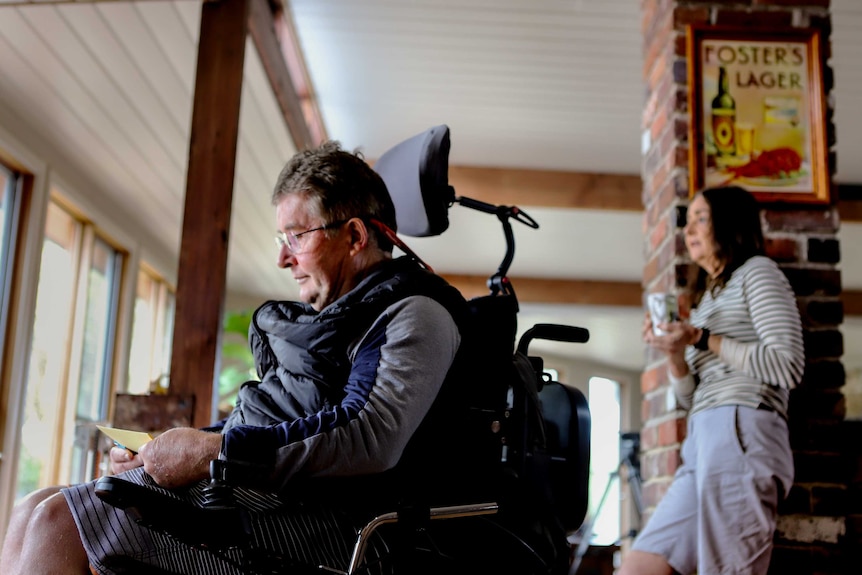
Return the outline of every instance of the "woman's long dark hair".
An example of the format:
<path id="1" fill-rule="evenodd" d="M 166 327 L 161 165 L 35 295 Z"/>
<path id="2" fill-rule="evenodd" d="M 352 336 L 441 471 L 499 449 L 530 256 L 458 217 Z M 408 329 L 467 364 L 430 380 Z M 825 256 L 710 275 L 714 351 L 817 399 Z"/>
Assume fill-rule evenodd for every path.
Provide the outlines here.
<path id="1" fill-rule="evenodd" d="M 704 189 L 699 193 L 710 207 L 713 234 L 716 245 L 716 256 L 723 268 L 716 278 L 711 278 L 703 268 L 694 265 L 694 282 L 690 283 L 693 293 L 693 307 L 697 306 L 706 290 L 716 295 L 726 284 L 733 272 L 753 256 L 765 254 L 763 235 L 760 218 L 760 208 L 754 196 L 742 187 L 733 186 Z"/>

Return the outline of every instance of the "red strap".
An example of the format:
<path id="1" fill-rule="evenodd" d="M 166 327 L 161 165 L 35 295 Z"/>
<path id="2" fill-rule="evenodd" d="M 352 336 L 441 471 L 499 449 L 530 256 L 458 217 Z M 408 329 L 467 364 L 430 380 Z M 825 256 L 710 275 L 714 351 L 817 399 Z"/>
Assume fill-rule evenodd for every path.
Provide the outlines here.
<path id="1" fill-rule="evenodd" d="M 417 262 L 428 271 L 432 273 L 435 273 L 431 266 L 425 262 L 397 236 L 396 232 L 379 220 L 375 218 L 369 218 L 371 224 L 380 230 L 394 245 L 398 247 Z"/>

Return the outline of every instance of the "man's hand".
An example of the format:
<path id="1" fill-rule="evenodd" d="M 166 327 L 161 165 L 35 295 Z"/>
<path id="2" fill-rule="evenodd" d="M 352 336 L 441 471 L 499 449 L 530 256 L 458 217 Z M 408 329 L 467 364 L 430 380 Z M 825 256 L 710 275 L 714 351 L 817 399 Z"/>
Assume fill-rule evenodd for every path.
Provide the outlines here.
<path id="1" fill-rule="evenodd" d="M 109 452 L 110 464 L 110 469 L 113 474 L 117 474 L 135 468 L 142 466 L 144 464 L 140 457 L 129 450 L 121 447 L 113 446 Z"/>
<path id="2" fill-rule="evenodd" d="M 209 469 L 210 461 L 218 458 L 222 439 L 220 434 L 201 431 L 191 428 L 175 428 L 165 432 L 143 446 L 137 457 L 142 460 L 145 471 L 162 487 L 173 488 L 190 484 L 209 477 Z"/>

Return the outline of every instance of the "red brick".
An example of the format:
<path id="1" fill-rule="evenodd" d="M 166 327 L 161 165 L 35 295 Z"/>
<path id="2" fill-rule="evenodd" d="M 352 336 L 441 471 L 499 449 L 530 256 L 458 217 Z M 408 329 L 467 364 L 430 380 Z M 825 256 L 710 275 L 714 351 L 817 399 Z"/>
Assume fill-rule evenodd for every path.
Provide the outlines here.
<path id="1" fill-rule="evenodd" d="M 674 37 L 674 54 L 679 57 L 685 57 L 687 54 L 687 37 L 685 33 L 681 33 L 677 32 Z"/>
<path id="2" fill-rule="evenodd" d="M 646 87 L 651 90 L 655 90 L 659 84 L 669 76 L 672 69 L 673 59 L 667 50 L 662 50 L 657 56 L 653 65 L 646 75 Z"/>
<path id="3" fill-rule="evenodd" d="M 719 10 L 716 17 L 716 25 L 722 25 L 742 27 L 765 28 L 773 27 L 780 28 L 788 28 L 792 26 L 793 19 L 793 15 L 791 11 L 762 11 Z"/>
<path id="4" fill-rule="evenodd" d="M 665 125 L 663 130 L 659 136 L 659 145 L 662 150 L 675 150 L 680 144 L 680 143 L 676 135 L 676 126 L 673 122 Z M 673 120 L 674 113 L 669 109 L 667 113 L 669 120 Z"/>
<path id="5" fill-rule="evenodd" d="M 681 6 L 677 5 L 673 12 L 673 16 L 674 28 L 678 30 L 684 30 L 687 25 L 694 24 L 708 24 L 710 20 L 710 6 Z"/>
<path id="6" fill-rule="evenodd" d="M 643 486 L 642 493 L 643 505 L 648 508 L 656 506 L 664 496 L 668 490 L 672 479 L 666 478 L 648 482 Z M 644 476 L 645 480 L 650 478 Z"/>
<path id="7" fill-rule="evenodd" d="M 767 237 L 765 240 L 765 250 L 767 255 L 774 260 L 781 262 L 795 262 L 799 260 L 799 242 L 794 238 L 771 238 Z"/>
<path id="8" fill-rule="evenodd" d="M 661 26 L 657 26 L 655 30 L 650 36 L 646 36 L 643 50 L 644 54 L 642 73 L 644 78 L 650 77 L 657 60 L 660 58 L 666 58 L 673 48 L 675 39 L 671 36 L 672 32 L 672 24 L 669 20 L 665 20 Z"/>
<path id="9" fill-rule="evenodd" d="M 641 25 L 641 35 L 646 37 L 649 29 L 655 24 L 658 11 L 658 0 L 642 0 L 640 9 L 641 9 L 642 20 Z"/>
<path id="10" fill-rule="evenodd" d="M 785 210 L 770 209 L 764 210 L 765 227 L 766 231 L 806 232 L 825 233 L 837 233 L 839 224 L 838 211 L 834 208 L 799 210 L 795 209 Z"/>
<path id="11" fill-rule="evenodd" d="M 644 452 L 654 449 L 658 445 L 657 440 L 657 427 L 648 425 L 641 430 L 641 450 Z"/>
<path id="12" fill-rule="evenodd" d="M 672 111 L 667 104 L 667 99 L 666 95 L 657 95 L 657 101 L 666 103 L 657 107 L 656 112 L 649 127 L 653 144 L 660 141 L 660 136 L 669 122 Z M 659 87 L 660 90 L 666 91 L 669 83 L 666 82 Z M 660 149 L 662 149 L 659 143 Z"/>
<path id="13" fill-rule="evenodd" d="M 661 218 L 651 232 L 649 236 L 649 247 L 650 251 L 654 251 L 667 239 L 669 224 L 668 226 L 667 218 Z"/>
<path id="14" fill-rule="evenodd" d="M 686 435 L 686 418 L 673 418 L 658 425 L 658 446 L 667 447 L 681 443 Z"/>
<path id="15" fill-rule="evenodd" d="M 678 198 L 687 200 L 691 194 L 689 173 L 687 169 L 679 169 L 675 171 L 673 178 L 676 195 Z"/>
<path id="16" fill-rule="evenodd" d="M 675 183 L 671 181 L 665 184 L 663 188 L 659 191 L 651 208 L 650 213 L 650 218 L 651 226 L 658 222 L 659 218 L 672 206 L 677 199 L 676 194 Z"/>
<path id="17" fill-rule="evenodd" d="M 668 381 L 667 376 L 667 368 L 663 363 L 645 371 L 641 375 L 641 390 L 643 394 L 646 394 L 659 388 L 659 387 L 667 385 Z"/>
<path id="18" fill-rule="evenodd" d="M 770 6 L 793 7 L 818 7 L 825 8 L 829 6 L 831 0 L 752 0 L 752 6 Z"/>
<path id="19" fill-rule="evenodd" d="M 643 280 L 643 285 L 649 286 L 656 291 L 671 291 L 676 284 L 675 277 L 675 268 L 670 264 L 673 262 L 675 254 L 675 246 L 673 242 L 667 242 L 662 248 L 655 253 L 650 254 L 651 258 L 647 263 L 644 269 Z"/>
<path id="20" fill-rule="evenodd" d="M 658 261 L 661 269 L 671 271 L 671 267 L 675 258 L 677 255 L 675 242 L 668 242 L 662 246 L 662 247 L 658 254 Z M 668 221 L 668 226 L 672 228 L 672 223 Z"/>
<path id="21" fill-rule="evenodd" d="M 667 399 L 668 388 L 666 388 L 644 397 L 641 407 L 641 416 L 643 421 L 649 421 L 668 414 Z M 665 377 L 665 381 L 668 379 Z"/>
<path id="22" fill-rule="evenodd" d="M 663 141 L 659 144 L 665 146 L 662 150 L 662 161 L 654 175 L 653 183 L 656 192 L 662 188 L 667 181 L 675 165 L 675 161 L 676 151 L 678 146 L 674 145 L 667 147 L 668 143 Z"/>
<path id="23" fill-rule="evenodd" d="M 676 159 L 675 145 L 670 152 L 664 154 L 660 163 L 656 165 L 651 176 L 645 185 L 649 186 L 650 192 L 653 197 L 657 197 L 667 183 L 672 180 L 672 174 L 674 174 L 677 166 L 675 165 Z"/>
<path id="24" fill-rule="evenodd" d="M 660 165 L 663 160 L 661 153 L 657 146 L 651 146 L 644 157 L 642 172 L 642 178 L 647 195 L 651 197 L 652 190 L 649 186 L 649 181 Z"/>
<path id="25" fill-rule="evenodd" d="M 644 4 L 646 5 L 641 8 L 642 20 L 642 33 L 645 38 L 648 38 L 654 34 L 658 25 L 667 22 L 672 22 L 672 12 L 673 2 L 669 2 L 665 0 L 652 0 Z"/>
<path id="26" fill-rule="evenodd" d="M 647 96 L 641 116 L 641 128 L 645 129 L 652 123 L 658 104 L 656 92 L 650 91 Z"/>
<path id="27" fill-rule="evenodd" d="M 672 477 L 681 464 L 681 457 L 679 449 L 667 449 L 663 450 L 656 450 L 648 453 L 641 458 L 642 464 L 642 472 L 644 476 L 648 476 L 653 478 L 666 477 Z"/>
<path id="28" fill-rule="evenodd" d="M 678 143 L 687 145 L 689 138 L 690 126 L 689 117 L 677 116 L 674 119 L 674 124 L 673 133 L 674 137 Z"/>
<path id="29" fill-rule="evenodd" d="M 689 150 L 687 146 L 679 146 L 675 148 L 675 167 L 687 168 L 689 165 Z"/>
<path id="30" fill-rule="evenodd" d="M 658 274 L 658 263 L 657 258 L 651 258 L 646 264 L 643 271 L 643 281 L 645 285 L 649 285 L 656 278 Z"/>

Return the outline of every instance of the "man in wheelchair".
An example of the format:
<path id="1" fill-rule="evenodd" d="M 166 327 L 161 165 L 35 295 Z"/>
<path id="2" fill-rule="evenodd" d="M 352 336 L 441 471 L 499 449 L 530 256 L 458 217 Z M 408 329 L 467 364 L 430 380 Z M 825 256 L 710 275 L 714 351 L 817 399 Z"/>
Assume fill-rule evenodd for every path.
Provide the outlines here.
<path id="1" fill-rule="evenodd" d="M 0 559 L 0 575 L 43 573 L 244 573 L 264 555 L 263 572 L 308 573 L 323 565 L 344 573 L 359 527 L 389 505 L 429 505 L 467 501 L 480 491 L 497 494 L 489 481 L 487 462 L 463 436 L 468 415 L 462 397 L 465 378 L 475 377 L 474 358 L 466 358 L 469 316 L 467 304 L 456 290 L 411 257 L 392 258 L 396 212 L 384 181 L 358 155 L 341 150 L 337 142 L 328 142 L 317 149 L 298 153 L 283 169 L 272 196 L 277 222 L 278 266 L 290 270 L 300 289 L 300 302 L 268 301 L 255 312 L 250 333 L 260 380 L 244 384 L 234 411 L 210 430 L 179 428 L 163 432 L 135 454 L 115 447 L 110 453 L 112 472 L 149 493 L 178 502 L 163 519 L 166 527 L 193 522 L 199 532 L 222 540 L 217 544 L 145 527 L 133 515 L 103 502 L 95 493 L 94 483 L 36 491 L 16 505 Z M 517 555 L 499 550 L 501 523 L 463 522 L 458 528 L 435 531 L 420 521 L 413 533 L 427 533 L 436 560 L 449 557 L 466 572 L 496 565 L 508 572 L 531 572 L 528 560 L 521 566 L 511 562 Z M 559 531 L 552 535 L 539 513 L 525 521 L 539 537 L 533 542 L 520 538 L 532 556 L 543 556 L 541 573 L 564 561 Z M 207 514 L 201 510 L 212 501 L 210 460 L 224 461 L 232 488 L 226 497 L 228 514 Z M 365 563 L 369 573 L 398 567 L 398 560 L 387 560 L 391 544 L 404 534 L 381 532 L 370 541 Z M 412 555 L 411 574 L 433 569 Z M 515 506 L 530 509 L 528 497 Z M 410 540 L 414 550 L 423 544 Z"/>

